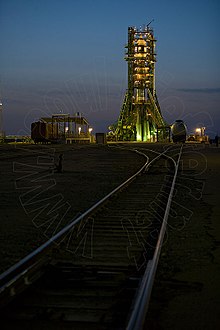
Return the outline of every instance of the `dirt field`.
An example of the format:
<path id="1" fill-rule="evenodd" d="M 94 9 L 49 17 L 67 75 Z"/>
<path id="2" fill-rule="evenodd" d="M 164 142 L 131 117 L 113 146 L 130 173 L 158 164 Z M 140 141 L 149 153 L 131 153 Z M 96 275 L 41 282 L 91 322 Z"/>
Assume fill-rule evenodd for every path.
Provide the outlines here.
<path id="1" fill-rule="evenodd" d="M 47 146 L 1 145 L 0 150 L 0 218 L 0 249 L 1 253 L 0 270 L 2 272 L 40 245 L 54 234 L 69 221 L 87 209 L 117 186 L 132 174 L 144 163 L 144 158 L 134 153 L 105 145 L 58 145 L 54 148 Z M 54 164 L 58 162 L 60 153 L 63 153 L 63 173 L 53 172 Z"/>
<path id="2" fill-rule="evenodd" d="M 104 196 L 130 175 L 144 163 L 144 159 L 128 151 L 102 145 L 85 145 L 57 146 L 53 149 L 49 146 L 29 146 L 1 145 L 0 150 L 0 249 L 1 253 L 0 270 L 2 272 L 40 245 L 69 221 Z M 168 227 L 168 239 L 163 249 L 152 296 L 152 300 L 147 318 L 146 329 L 175 330 L 189 329 L 196 330 L 214 330 L 220 328 L 220 199 L 219 189 L 220 177 L 220 149 L 211 144 L 195 149 L 203 155 L 203 162 L 191 165 L 198 171 L 197 176 L 200 189 L 195 187 L 193 197 L 183 195 L 179 203 L 185 206 L 190 213 L 189 219 L 181 226 L 171 223 Z M 61 152 L 63 156 L 63 173 L 57 173 L 53 169 Z"/>
<path id="3" fill-rule="evenodd" d="M 171 226 L 168 225 L 168 239 L 163 249 L 157 273 L 156 282 L 154 286 L 150 308 L 147 316 L 146 329 L 156 330 L 215 330 L 220 329 L 220 187 L 220 149 L 213 145 L 207 145 L 199 151 L 203 156 L 204 162 L 199 163 L 196 170 L 198 182 L 204 183 L 200 197 L 198 192 L 197 200 L 192 196 L 184 197 L 179 203 L 192 212 L 190 217 L 181 228 L 177 228 L 171 221 Z"/>

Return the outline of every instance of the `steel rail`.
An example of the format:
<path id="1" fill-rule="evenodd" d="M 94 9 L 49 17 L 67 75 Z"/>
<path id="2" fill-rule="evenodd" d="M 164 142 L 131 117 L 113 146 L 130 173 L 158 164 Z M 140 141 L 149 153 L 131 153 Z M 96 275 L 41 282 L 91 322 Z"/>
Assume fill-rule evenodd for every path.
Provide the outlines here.
<path id="1" fill-rule="evenodd" d="M 182 144 L 179 154 L 177 162 L 175 162 L 170 156 L 166 156 L 171 159 L 172 159 L 175 165 L 175 171 L 166 208 L 161 228 L 155 250 L 153 257 L 153 259 L 148 262 L 147 266 L 140 285 L 136 298 L 133 310 L 127 325 L 126 330 L 141 330 L 144 324 L 145 318 L 148 308 L 151 294 L 154 280 L 156 272 L 162 246 L 165 233 L 171 204 L 177 175 L 178 171 L 179 164 L 182 152 L 183 145 Z"/>
<path id="2" fill-rule="evenodd" d="M 25 283 L 29 282 L 28 278 L 28 274 L 32 269 L 34 267 L 38 268 L 38 264 L 42 262 L 42 258 L 45 258 L 45 264 L 50 257 L 44 255 L 51 247 L 53 243 L 54 244 L 61 240 L 66 233 L 70 230 L 78 223 L 87 217 L 110 198 L 117 193 L 132 181 L 140 174 L 143 172 L 148 164 L 149 160 L 148 156 L 142 152 L 132 149 L 131 150 L 143 156 L 147 159 L 144 165 L 134 174 L 99 201 L 86 211 L 78 217 L 72 221 L 55 235 L 39 247 L 18 262 L 0 275 L 0 294 L 6 290 L 4 289 L 10 289 L 11 286 L 15 285 L 16 282 L 23 279 Z M 15 293 L 13 289 L 13 296 Z"/>

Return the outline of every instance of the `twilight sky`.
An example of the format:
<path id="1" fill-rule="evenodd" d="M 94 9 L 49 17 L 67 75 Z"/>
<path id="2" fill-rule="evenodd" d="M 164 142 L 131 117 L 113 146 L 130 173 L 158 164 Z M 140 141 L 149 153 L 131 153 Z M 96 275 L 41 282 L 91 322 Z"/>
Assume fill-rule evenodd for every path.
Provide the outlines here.
<path id="1" fill-rule="evenodd" d="M 72 114 L 80 112 L 88 119 L 95 132 L 107 131 L 107 127 L 117 120 L 127 84 L 127 64 L 124 60 L 124 47 L 127 42 L 127 32 L 128 26 L 140 27 L 154 19 L 152 25 L 157 42 L 156 88 L 163 116 L 169 124 L 178 119 L 184 119 L 191 133 L 198 126 L 205 126 L 210 137 L 220 133 L 220 67 L 219 63 L 220 53 L 220 0 L 138 0 L 0 0 L 0 97 L 3 103 L 3 125 L 7 134 L 29 134 L 31 122 L 61 111 Z"/>

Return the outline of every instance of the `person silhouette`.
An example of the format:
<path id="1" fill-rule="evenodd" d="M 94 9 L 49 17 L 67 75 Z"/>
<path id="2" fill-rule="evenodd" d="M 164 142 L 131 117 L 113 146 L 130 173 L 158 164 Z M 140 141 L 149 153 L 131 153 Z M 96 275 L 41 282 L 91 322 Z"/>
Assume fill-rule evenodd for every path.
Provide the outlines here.
<path id="1" fill-rule="evenodd" d="M 62 173 L 63 169 L 63 154 L 60 154 L 59 157 L 58 165 L 56 165 L 56 169 L 58 173 Z"/>

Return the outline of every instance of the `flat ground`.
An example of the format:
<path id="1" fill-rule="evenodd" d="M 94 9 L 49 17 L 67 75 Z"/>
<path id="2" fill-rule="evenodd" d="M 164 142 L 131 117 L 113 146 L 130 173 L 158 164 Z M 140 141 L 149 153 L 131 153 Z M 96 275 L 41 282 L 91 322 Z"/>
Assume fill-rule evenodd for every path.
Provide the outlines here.
<path id="1" fill-rule="evenodd" d="M 128 151 L 105 145 L 58 145 L 54 146 L 46 145 L 0 145 L 0 257 L 0 272 L 4 271 L 47 240 L 69 221 L 90 207 L 110 192 L 138 169 L 145 161 L 143 157 Z M 53 170 L 59 159 L 61 152 L 63 156 L 63 173 L 57 173 Z"/>
<path id="2" fill-rule="evenodd" d="M 220 149 L 213 145 L 207 145 L 195 151 L 201 153 L 201 162 L 197 164 L 192 163 L 192 167 L 195 165 L 195 174 L 199 183 L 203 183 L 199 189 L 191 192 L 191 197 L 189 191 L 178 201 L 179 207 L 183 206 L 192 213 L 180 227 L 171 220 L 170 226 L 168 223 L 167 241 L 163 248 L 155 283 L 152 294 L 152 299 L 147 317 L 146 328 L 152 330 L 158 329 L 163 330 L 215 330 L 220 329 L 220 187 Z"/>
<path id="3" fill-rule="evenodd" d="M 54 148 L 50 146 L 44 146 L 0 145 L 0 252 L 1 256 L 0 267 L 1 272 L 5 270 L 45 241 L 63 225 L 65 216 L 65 221 L 69 221 L 99 200 L 138 169 L 144 162 L 142 157 L 124 150 L 102 145 L 79 145 L 65 146 L 59 145 Z M 183 194 L 182 199 L 178 201 L 179 205 L 184 207 L 190 215 L 183 224 L 169 223 L 166 243 L 163 248 L 154 288 L 152 294 L 152 299 L 146 321 L 146 329 L 175 330 L 187 329 L 200 330 L 214 330 L 220 328 L 220 202 L 219 192 L 220 174 L 220 149 L 213 145 L 197 146 L 196 151 L 202 154 L 201 163 L 193 163 L 193 156 L 190 161 L 193 170 L 198 179 L 198 188 Z M 53 169 L 58 160 L 61 153 L 63 153 L 63 173 L 57 173 Z M 180 185 L 187 186 L 187 175 Z"/>

